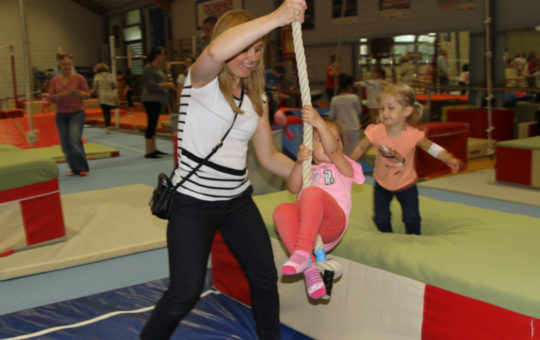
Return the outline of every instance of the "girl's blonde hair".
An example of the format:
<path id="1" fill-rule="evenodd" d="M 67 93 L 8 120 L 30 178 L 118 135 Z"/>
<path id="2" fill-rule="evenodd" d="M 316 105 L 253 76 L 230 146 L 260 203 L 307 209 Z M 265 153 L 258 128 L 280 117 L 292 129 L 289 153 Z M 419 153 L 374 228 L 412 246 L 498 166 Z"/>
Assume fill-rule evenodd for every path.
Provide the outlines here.
<path id="1" fill-rule="evenodd" d="M 262 95 L 264 91 L 264 65 L 262 56 L 248 78 L 241 79 L 241 83 L 255 110 L 259 116 L 263 116 L 263 104 Z M 255 19 L 255 15 L 249 11 L 243 10 L 230 10 L 220 17 L 213 30 L 212 36 L 212 40 L 228 29 L 235 26 L 242 24 L 251 20 Z M 225 98 L 235 113 L 244 113 L 234 101 L 232 81 L 229 70 L 226 63 L 218 75 L 220 88 Z M 260 55 L 264 55 L 264 43 L 263 48 Z"/>
<path id="2" fill-rule="evenodd" d="M 408 116 L 406 121 L 409 125 L 416 126 L 420 124 L 422 120 L 423 116 L 423 109 L 422 105 L 416 102 L 416 98 L 414 90 L 408 85 L 403 83 L 397 83 L 393 84 L 390 84 L 384 87 L 380 94 L 379 98 L 381 98 L 385 95 L 389 95 L 394 96 L 401 105 L 405 107 L 409 106 L 413 108 L 413 112 Z"/>
<path id="3" fill-rule="evenodd" d="M 98 63 L 100 64 L 95 65 L 93 69 L 94 73 L 110 72 L 109 71 L 109 66 L 103 63 Z"/>

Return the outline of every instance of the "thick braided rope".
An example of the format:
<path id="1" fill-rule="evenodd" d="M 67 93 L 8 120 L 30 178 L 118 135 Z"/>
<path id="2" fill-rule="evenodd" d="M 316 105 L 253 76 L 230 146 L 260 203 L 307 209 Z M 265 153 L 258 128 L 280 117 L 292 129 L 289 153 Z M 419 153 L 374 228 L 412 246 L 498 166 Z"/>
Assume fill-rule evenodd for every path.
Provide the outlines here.
<path id="1" fill-rule="evenodd" d="M 292 22 L 292 33 L 299 80 L 302 104 L 303 106 L 307 105 L 311 105 L 311 99 L 305 56 L 301 28 L 301 24 L 297 22 Z M 303 162 L 302 171 L 303 169 L 303 189 L 311 185 L 311 165 L 312 161 L 311 157 L 309 159 Z M 303 144 L 310 149 L 312 148 L 312 126 L 305 123 L 303 125 Z"/>
<path id="2" fill-rule="evenodd" d="M 302 37 L 301 26 L 299 22 L 292 22 L 292 33 L 299 80 L 302 104 L 305 105 L 311 105 L 311 97 L 308 78 Z M 337 278 L 341 276 L 343 272 L 341 264 L 333 259 L 331 259 L 321 262 L 317 262 L 317 266 L 320 271 L 328 270 L 334 272 L 335 278 Z M 303 189 L 311 185 L 311 166 L 312 160 L 311 157 L 303 163 Z M 303 125 L 303 144 L 310 149 L 312 148 L 312 126 L 305 123 Z M 318 235 L 315 249 L 323 249 L 323 244 L 320 235 Z"/>
<path id="3" fill-rule="evenodd" d="M 339 262 L 335 260 L 332 258 L 327 258 L 327 260 L 325 261 L 317 261 L 316 264 L 317 267 L 320 272 L 324 272 L 326 270 L 334 272 L 334 279 L 338 279 L 343 273 L 343 265 Z M 322 249 L 323 249 L 324 245 L 322 239 L 320 235 L 317 235 L 315 247 L 315 250 Z"/>

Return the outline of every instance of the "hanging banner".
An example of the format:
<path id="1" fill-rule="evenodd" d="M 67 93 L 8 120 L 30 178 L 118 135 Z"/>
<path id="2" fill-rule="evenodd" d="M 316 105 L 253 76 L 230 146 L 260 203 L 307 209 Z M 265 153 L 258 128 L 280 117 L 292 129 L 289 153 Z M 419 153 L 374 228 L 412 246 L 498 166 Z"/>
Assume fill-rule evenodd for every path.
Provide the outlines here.
<path id="1" fill-rule="evenodd" d="M 407 17 L 411 15 L 410 4 L 411 0 L 379 0 L 379 12 L 381 17 L 386 18 Z"/>
<path id="2" fill-rule="evenodd" d="M 195 13 L 196 17 L 196 28 L 197 30 L 201 29 L 202 23 L 207 17 L 214 16 L 218 18 L 226 12 L 232 9 L 243 9 L 243 0 L 197 0 L 196 3 Z"/>
<path id="3" fill-rule="evenodd" d="M 474 10 L 475 6 L 474 4 L 474 0 L 439 0 L 439 9 L 445 11 L 463 11 Z"/>

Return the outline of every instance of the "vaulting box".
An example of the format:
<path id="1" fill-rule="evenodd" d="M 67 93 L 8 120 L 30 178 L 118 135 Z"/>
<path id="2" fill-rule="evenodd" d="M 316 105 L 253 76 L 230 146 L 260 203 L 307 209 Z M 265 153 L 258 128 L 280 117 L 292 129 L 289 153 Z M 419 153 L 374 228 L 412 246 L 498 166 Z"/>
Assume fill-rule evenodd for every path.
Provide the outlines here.
<path id="1" fill-rule="evenodd" d="M 469 137 L 480 138 L 487 138 L 488 118 L 488 109 L 449 109 L 447 112 L 447 122 L 465 122 L 469 124 Z M 510 109 L 492 109 L 492 125 L 494 128 L 492 132 L 492 139 L 499 141 L 509 140 L 513 138 L 514 132 L 514 110 Z"/>
<path id="2" fill-rule="evenodd" d="M 62 240 L 66 237 L 58 184 L 58 169 L 54 161 L 30 150 L 21 150 L 13 145 L 0 145 L 0 232 L 2 236 L 0 240 L 0 256 L 10 254 L 15 251 Z"/>
<path id="3" fill-rule="evenodd" d="M 495 172 L 497 181 L 523 185 L 540 188 L 540 136 L 533 137 L 497 143 L 496 148 L 496 159 Z"/>

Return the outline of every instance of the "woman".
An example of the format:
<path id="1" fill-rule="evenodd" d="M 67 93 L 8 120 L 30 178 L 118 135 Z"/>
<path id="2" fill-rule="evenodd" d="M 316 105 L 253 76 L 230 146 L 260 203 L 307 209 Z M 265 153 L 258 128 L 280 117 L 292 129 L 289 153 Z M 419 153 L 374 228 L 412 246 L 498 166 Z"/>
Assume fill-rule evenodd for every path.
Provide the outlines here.
<path id="1" fill-rule="evenodd" d="M 252 189 L 246 169 L 247 143 L 252 140 L 258 160 L 269 171 L 286 178 L 293 167 L 293 161 L 275 149 L 268 120 L 268 108 L 263 102 L 264 84 L 262 56 L 263 52 L 263 37 L 273 29 L 297 21 L 303 21 L 306 0 L 286 0 L 276 11 L 256 19 L 244 10 L 233 10 L 223 15 L 215 26 L 212 41 L 190 69 L 182 95 L 182 104 L 179 116 L 179 166 L 172 181 L 177 183 L 206 157 L 232 125 L 232 129 L 219 150 L 192 176 L 178 190 L 167 232 L 170 274 L 169 287 L 157 304 L 141 334 L 141 339 L 168 339 L 179 323 L 194 306 L 202 290 L 210 248 L 216 229 L 220 230 L 224 239 L 238 259 L 248 279 L 256 331 L 259 339 L 280 339 L 279 302 L 277 288 L 277 276 L 269 237 L 260 214 L 251 197 Z"/>
<path id="2" fill-rule="evenodd" d="M 83 100 L 91 96 L 86 80 L 82 75 L 72 72 L 72 58 L 65 54 L 60 61 L 60 65 L 61 73 L 51 79 L 49 90 L 49 100 L 57 104 L 57 110 L 55 118 L 63 152 L 71 170 L 72 171 L 66 175 L 71 176 L 76 175 L 85 176 L 89 170 L 89 168 L 81 138 L 85 120 L 85 114 Z"/>
<path id="3" fill-rule="evenodd" d="M 100 107 L 102 108 L 106 129 L 106 133 L 109 134 L 110 132 L 111 114 L 110 116 L 111 109 L 119 107 L 118 98 L 116 87 L 116 83 L 112 75 L 109 71 L 109 67 L 105 63 L 100 63 L 95 66 L 93 70 L 95 74 L 92 84 L 92 92 L 97 94 Z"/>
<path id="4" fill-rule="evenodd" d="M 159 116 L 162 110 L 163 105 L 169 101 L 168 89 L 175 89 L 174 82 L 168 82 L 166 77 L 160 68 L 165 59 L 164 49 L 160 47 L 154 47 L 151 51 L 147 58 L 148 63 L 145 66 L 143 72 L 143 89 L 141 97 L 141 101 L 145 108 L 147 115 L 147 126 L 145 134 L 146 150 L 145 158 L 159 158 L 167 153 L 157 150 L 155 136 Z"/>

